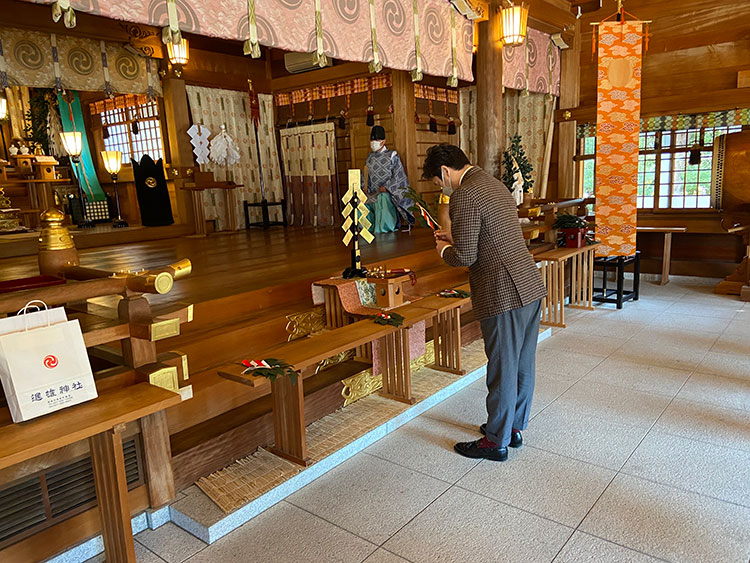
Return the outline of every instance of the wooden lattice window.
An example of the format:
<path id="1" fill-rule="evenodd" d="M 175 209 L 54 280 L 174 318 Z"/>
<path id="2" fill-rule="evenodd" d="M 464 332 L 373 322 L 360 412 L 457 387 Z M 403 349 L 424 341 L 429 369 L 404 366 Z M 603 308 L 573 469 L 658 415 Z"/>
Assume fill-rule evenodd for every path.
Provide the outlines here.
<path id="1" fill-rule="evenodd" d="M 118 150 L 122 152 L 123 164 L 129 164 L 131 157 L 138 162 L 145 153 L 151 156 L 155 161 L 164 156 L 161 127 L 158 102 L 153 99 L 148 99 L 144 96 L 126 95 L 92 105 L 92 114 L 98 114 L 101 120 L 103 145 L 106 150 Z"/>

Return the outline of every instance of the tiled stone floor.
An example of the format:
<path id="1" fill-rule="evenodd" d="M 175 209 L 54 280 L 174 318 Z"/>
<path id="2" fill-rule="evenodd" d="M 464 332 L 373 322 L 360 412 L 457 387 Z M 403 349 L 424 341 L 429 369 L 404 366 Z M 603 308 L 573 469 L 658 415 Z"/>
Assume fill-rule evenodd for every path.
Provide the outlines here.
<path id="1" fill-rule="evenodd" d="M 537 388 L 524 447 L 511 452 L 508 463 L 467 460 L 452 453 L 453 442 L 477 437 L 476 426 L 485 420 L 483 380 L 473 384 L 215 543 L 208 546 L 172 524 L 137 535 L 138 562 L 347 562 L 388 563 L 407 562 L 654 562 L 747 563 L 750 558 L 750 307 L 732 297 L 712 295 L 714 280 L 676 278 L 666 287 L 643 282 L 641 302 L 627 304 L 623 311 L 601 307 L 592 312 L 570 312 L 568 325 L 539 346 Z"/>

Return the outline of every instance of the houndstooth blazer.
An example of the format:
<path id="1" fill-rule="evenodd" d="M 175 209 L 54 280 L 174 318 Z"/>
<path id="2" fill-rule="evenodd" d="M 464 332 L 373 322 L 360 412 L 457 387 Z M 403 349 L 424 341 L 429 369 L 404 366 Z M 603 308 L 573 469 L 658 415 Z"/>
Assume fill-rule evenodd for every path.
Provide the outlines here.
<path id="1" fill-rule="evenodd" d="M 449 209 L 452 226 L 453 247 L 447 247 L 443 254 L 444 262 L 455 267 L 469 267 L 473 309 L 478 320 L 495 316 L 527 305 L 547 295 L 540 272 L 525 243 L 520 226 L 516 205 L 510 192 L 501 182 L 480 168 L 474 167 L 465 173 L 460 185 L 451 196 Z"/>

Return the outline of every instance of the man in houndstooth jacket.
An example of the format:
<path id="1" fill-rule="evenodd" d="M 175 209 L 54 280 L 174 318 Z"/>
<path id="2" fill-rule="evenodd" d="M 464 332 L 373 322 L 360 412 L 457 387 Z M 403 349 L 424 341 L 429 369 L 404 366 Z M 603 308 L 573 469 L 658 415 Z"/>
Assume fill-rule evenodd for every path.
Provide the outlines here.
<path id="1" fill-rule="evenodd" d="M 487 374 L 488 397 L 487 401 L 488 421 L 479 428 L 485 437 L 477 441 L 455 444 L 455 451 L 468 457 L 505 461 L 508 455 L 507 447 L 519 447 L 522 443 L 521 431 L 527 426 L 534 387 L 536 347 L 540 320 L 541 301 L 546 292 L 540 273 L 524 241 L 514 200 L 509 190 L 498 180 L 477 166 L 472 166 L 464 153 L 456 146 L 441 144 L 429 148 L 423 167 L 423 177 L 442 187 L 445 194 L 450 196 L 451 231 L 436 231 L 437 251 L 446 263 L 455 267 L 469 267 L 473 310 L 480 323 L 488 359 Z"/>

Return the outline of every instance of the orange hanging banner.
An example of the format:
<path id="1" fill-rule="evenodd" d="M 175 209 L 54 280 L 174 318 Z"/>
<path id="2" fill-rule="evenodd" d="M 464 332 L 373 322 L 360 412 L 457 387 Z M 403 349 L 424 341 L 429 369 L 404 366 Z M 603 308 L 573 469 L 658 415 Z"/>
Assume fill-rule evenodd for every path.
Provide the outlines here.
<path id="1" fill-rule="evenodd" d="M 630 256 L 636 252 L 637 200 L 641 95 L 641 85 L 643 22 L 637 21 L 622 22 L 602 22 L 599 27 L 599 41 L 596 176 L 596 220 L 597 240 L 601 242 L 596 251 L 598 256 Z"/>

